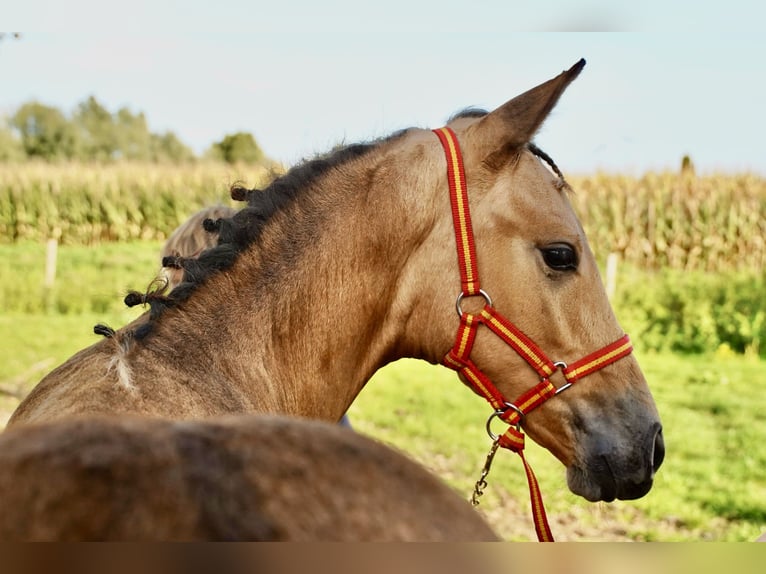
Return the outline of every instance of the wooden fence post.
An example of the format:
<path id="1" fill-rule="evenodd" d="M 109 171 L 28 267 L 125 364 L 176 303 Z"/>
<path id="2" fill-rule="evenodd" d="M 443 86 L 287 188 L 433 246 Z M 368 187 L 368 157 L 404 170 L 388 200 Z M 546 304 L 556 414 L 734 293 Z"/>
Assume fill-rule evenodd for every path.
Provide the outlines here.
<path id="1" fill-rule="evenodd" d="M 44 287 L 47 289 L 52 289 L 55 283 L 58 242 L 56 238 L 52 238 L 47 240 L 46 249 L 46 257 L 45 270 Z"/>
<path id="2" fill-rule="evenodd" d="M 619 260 L 619 254 L 612 252 L 608 254 L 606 264 L 606 290 L 608 298 L 611 300 L 614 296 L 616 289 L 617 271 Z"/>
<path id="3" fill-rule="evenodd" d="M 49 238 L 46 243 L 45 272 L 43 286 L 43 306 L 46 312 L 52 312 L 54 305 L 54 289 L 56 276 L 58 241 L 56 238 Z"/>

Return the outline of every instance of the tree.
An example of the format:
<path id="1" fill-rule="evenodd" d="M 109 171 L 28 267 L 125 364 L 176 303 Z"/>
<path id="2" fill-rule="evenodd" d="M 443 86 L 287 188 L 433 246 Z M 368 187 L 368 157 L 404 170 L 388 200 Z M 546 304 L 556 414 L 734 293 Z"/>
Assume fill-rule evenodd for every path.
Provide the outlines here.
<path id="1" fill-rule="evenodd" d="M 76 159 L 93 161 L 132 160 L 166 162 L 187 162 L 195 159 L 195 153 L 172 132 L 157 134 L 150 132 L 144 113 L 134 114 L 125 106 L 113 114 L 94 97 L 91 96 L 79 104 L 69 119 L 57 109 L 35 102 L 25 103 L 10 119 L 6 129 L 0 116 L 0 161 L 28 157 L 48 160 L 61 159 Z M 242 157 L 241 144 L 235 144 L 235 153 Z M 251 147 L 255 145 L 250 135 Z"/>
<path id="2" fill-rule="evenodd" d="M 178 137 L 172 132 L 168 131 L 163 134 L 152 134 L 152 156 L 155 161 L 161 161 L 179 162 L 190 161 L 194 159 L 194 154 L 192 150 L 182 143 Z"/>
<path id="3" fill-rule="evenodd" d="M 256 142 L 252 134 L 245 132 L 239 132 L 227 135 L 219 142 L 214 143 L 211 147 L 208 153 L 213 157 L 229 163 L 241 162 L 254 164 L 264 162 L 265 156 L 263 152 Z"/>
<path id="4" fill-rule="evenodd" d="M 117 142 L 118 156 L 122 159 L 144 161 L 152 160 L 153 152 L 152 147 L 154 138 L 148 128 L 147 122 L 143 112 L 134 115 L 129 109 L 124 107 L 117 112 L 115 119 L 115 130 Z"/>
<path id="5" fill-rule="evenodd" d="M 72 118 L 72 122 L 78 134 L 79 154 L 82 159 L 102 161 L 114 159 L 118 146 L 114 120 L 111 113 L 92 96 L 86 100 L 80 103 Z"/>
<path id="6" fill-rule="evenodd" d="M 11 119 L 11 124 L 20 134 L 23 147 L 28 157 L 38 157 L 49 160 L 60 158 L 65 158 L 69 159 L 75 157 L 77 149 L 77 138 L 76 133 L 72 126 L 58 109 L 47 106 L 38 102 L 30 102 L 22 106 Z"/>
<path id="7" fill-rule="evenodd" d="M 0 120 L 0 162 L 19 161 L 25 159 L 25 153 L 21 142 L 6 123 L 6 120 Z"/>

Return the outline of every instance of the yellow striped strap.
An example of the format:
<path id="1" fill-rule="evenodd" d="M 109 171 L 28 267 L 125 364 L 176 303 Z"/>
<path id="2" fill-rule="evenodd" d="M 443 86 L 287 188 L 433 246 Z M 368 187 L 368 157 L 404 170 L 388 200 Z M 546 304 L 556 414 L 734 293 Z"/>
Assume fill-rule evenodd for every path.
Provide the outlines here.
<path id="1" fill-rule="evenodd" d="M 471 360 L 466 357 L 461 359 L 456 356 L 451 351 L 443 360 L 443 364 L 449 368 L 456 371 L 463 376 L 464 382 L 475 392 L 489 402 L 492 407 L 495 411 L 504 411 L 508 408 L 504 397 L 492 382 Z"/>
<path id="2" fill-rule="evenodd" d="M 527 336 L 507 319 L 491 307 L 486 306 L 480 313 L 483 321 L 493 332 L 516 351 L 538 374 L 542 378 L 550 377 L 556 370 L 554 364 L 538 346 Z"/>
<path id="3" fill-rule="evenodd" d="M 597 351 L 586 356 L 565 368 L 563 373 L 568 382 L 573 383 L 579 379 L 611 364 L 622 358 L 627 356 L 632 353 L 633 349 L 629 336 L 626 334 L 621 338 Z"/>
<path id="4" fill-rule="evenodd" d="M 462 291 L 464 295 L 478 295 L 480 288 L 475 243 L 470 214 L 465 173 L 459 143 L 455 134 L 451 128 L 443 127 L 434 131 L 443 146 L 447 163 L 447 170 L 450 198 L 460 271 Z"/>
<path id="5" fill-rule="evenodd" d="M 507 423 L 511 425 L 521 424 L 523 416 L 539 406 L 556 394 L 556 388 L 549 379 L 544 378 L 537 384 L 517 398 L 513 403 L 515 408 L 506 408 L 500 418 Z"/>
<path id="6" fill-rule="evenodd" d="M 499 437 L 498 443 L 501 447 L 506 448 L 518 454 L 522 461 L 527 479 L 530 495 L 531 509 L 535 528 L 539 541 L 544 542 L 553 542 L 554 538 L 551 531 L 544 505 L 542 496 L 537 479 L 531 467 L 528 463 L 523 453 L 524 445 L 524 435 L 514 427 L 510 427 L 507 431 Z"/>

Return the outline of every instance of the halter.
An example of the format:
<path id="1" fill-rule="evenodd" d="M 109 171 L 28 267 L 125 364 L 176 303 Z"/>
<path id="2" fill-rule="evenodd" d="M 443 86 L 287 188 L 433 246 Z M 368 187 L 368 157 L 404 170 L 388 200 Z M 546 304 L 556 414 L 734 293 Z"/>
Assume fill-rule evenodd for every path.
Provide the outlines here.
<path id="1" fill-rule="evenodd" d="M 456 134 L 448 127 L 433 130 L 438 137 L 445 151 L 451 205 L 461 279 L 461 291 L 457 298 L 456 307 L 460 320 L 455 344 L 443 360 L 443 364 L 461 374 L 470 387 L 488 401 L 494 410 L 487 422 L 487 431 L 494 441 L 472 499 L 475 506 L 486 485 L 485 479 L 498 446 L 508 449 L 520 455 L 528 481 L 534 525 L 539 541 L 553 541 L 537 480 L 523 453 L 524 435 L 521 428 L 526 414 L 568 388 L 580 379 L 630 354 L 633 348 L 627 335 L 569 365 L 560 361 L 554 362 L 525 334 L 494 308 L 491 298 L 480 286 L 474 236 L 471 221 L 462 156 Z M 494 384 L 469 358 L 479 325 L 484 325 L 521 356 L 540 377 L 540 382 L 512 402 L 508 401 Z M 484 306 L 478 314 L 464 312 L 462 308 L 463 298 L 478 296 L 484 298 Z M 493 434 L 489 425 L 495 417 L 511 425 L 501 436 Z M 550 378 L 560 368 L 567 383 L 557 388 L 551 383 Z"/>

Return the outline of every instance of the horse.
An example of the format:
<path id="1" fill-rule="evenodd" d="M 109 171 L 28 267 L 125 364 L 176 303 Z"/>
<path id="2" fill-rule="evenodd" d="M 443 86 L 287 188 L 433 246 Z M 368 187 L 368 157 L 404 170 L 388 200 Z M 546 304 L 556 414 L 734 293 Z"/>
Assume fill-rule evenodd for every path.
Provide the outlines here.
<path id="1" fill-rule="evenodd" d="M 194 213 L 171 233 L 161 249 L 160 256 L 160 262 L 171 256 L 186 258 L 196 257 L 206 249 L 215 246 L 218 240 L 217 234 L 205 231 L 202 223 L 207 219 L 218 219 L 232 216 L 236 211 L 232 207 L 216 204 L 202 209 Z M 167 289 L 171 289 L 179 284 L 183 279 L 183 267 L 169 267 L 163 266 L 161 272 L 167 281 Z"/>
<path id="2" fill-rule="evenodd" d="M 232 415 L 193 421 L 100 415 L 17 426 L 0 435 L 0 540 L 5 541 L 347 541 L 488 541 L 499 540 L 477 512 L 453 490 L 411 459 L 376 441 L 325 422 L 274 415 Z"/>
<path id="3" fill-rule="evenodd" d="M 556 163 L 533 142 L 534 136 L 585 63 L 583 59 L 569 69 L 488 112 L 472 109 L 454 115 L 441 130 L 408 128 L 371 142 L 349 145 L 297 165 L 262 189 L 232 188 L 232 197 L 248 202 L 233 217 L 206 221 L 205 227 L 220 233 L 218 244 L 195 259 L 167 261 L 184 269 L 184 281 L 168 293 L 153 289 L 126 297 L 126 304 L 147 304 L 150 310 L 120 330 L 97 326 L 104 339 L 77 353 L 42 379 L 13 413 L 9 426 L 101 413 L 193 420 L 233 413 L 279 413 L 337 422 L 376 370 L 397 359 L 409 356 L 455 369 L 460 380 L 489 401 L 494 415 L 510 425 L 496 440 L 508 447 L 526 433 L 566 466 L 568 489 L 590 501 L 639 498 L 648 493 L 665 454 L 661 423 L 649 386 L 609 303 L 593 254 L 568 198 L 568 185 Z"/>

